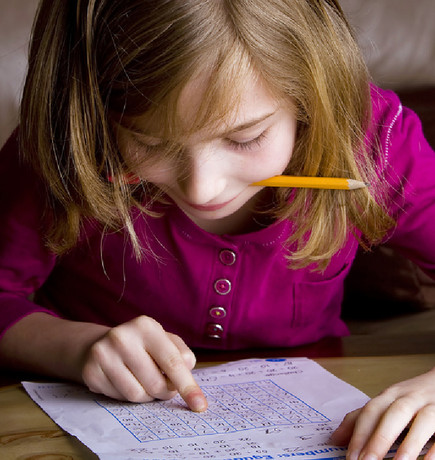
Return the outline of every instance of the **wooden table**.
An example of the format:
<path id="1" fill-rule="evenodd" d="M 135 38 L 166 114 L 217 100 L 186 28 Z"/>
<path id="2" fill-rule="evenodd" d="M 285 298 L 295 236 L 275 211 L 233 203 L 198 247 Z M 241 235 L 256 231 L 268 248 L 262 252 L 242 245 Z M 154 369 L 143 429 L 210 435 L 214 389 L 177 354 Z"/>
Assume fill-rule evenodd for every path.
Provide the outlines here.
<path id="1" fill-rule="evenodd" d="M 357 341 L 352 346 L 352 340 L 345 339 L 329 342 L 329 348 L 331 355 L 339 350 L 339 356 L 317 357 L 312 356 L 318 346 L 324 351 L 323 355 L 329 355 L 325 351 L 328 347 L 328 342 L 322 342 L 313 346 L 290 350 L 261 351 L 245 353 L 207 353 L 199 354 L 200 360 L 198 366 L 214 365 L 220 362 L 247 357 L 280 356 L 298 356 L 307 355 L 338 377 L 360 389 L 370 396 L 374 396 L 387 386 L 422 373 L 435 366 L 435 353 L 431 353 L 428 346 L 422 348 L 418 354 L 391 354 L 395 347 L 388 347 L 383 349 L 391 351 L 384 356 L 346 356 L 349 350 L 356 355 L 361 348 Z M 67 460 L 96 460 L 96 456 L 76 439 L 63 431 L 30 399 L 19 383 L 0 387 L 0 459 L 5 460 Z M 395 339 L 400 350 L 404 339 L 400 337 Z M 373 338 L 369 338 L 368 342 L 373 342 Z M 408 349 L 414 350 L 411 345 Z"/>

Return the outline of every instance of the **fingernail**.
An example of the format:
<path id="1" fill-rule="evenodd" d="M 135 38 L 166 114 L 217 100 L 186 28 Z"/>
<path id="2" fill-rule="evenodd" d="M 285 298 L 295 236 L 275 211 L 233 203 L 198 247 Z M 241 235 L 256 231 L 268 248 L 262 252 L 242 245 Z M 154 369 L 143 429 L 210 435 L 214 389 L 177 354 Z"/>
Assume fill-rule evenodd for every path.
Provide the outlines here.
<path id="1" fill-rule="evenodd" d="M 196 412 L 201 412 L 207 409 L 208 403 L 207 405 L 207 401 L 204 396 L 198 395 L 196 395 L 191 398 L 189 398 L 189 405 L 192 410 Z"/>

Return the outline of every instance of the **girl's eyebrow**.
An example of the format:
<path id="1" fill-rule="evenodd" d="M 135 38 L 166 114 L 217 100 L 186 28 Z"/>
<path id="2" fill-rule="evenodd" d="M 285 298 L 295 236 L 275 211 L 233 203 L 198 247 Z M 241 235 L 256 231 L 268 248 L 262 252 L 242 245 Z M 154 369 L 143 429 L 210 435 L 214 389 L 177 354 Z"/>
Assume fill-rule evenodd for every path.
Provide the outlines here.
<path id="1" fill-rule="evenodd" d="M 234 133 L 239 132 L 252 127 L 266 120 L 276 114 L 277 110 L 267 113 L 258 117 L 252 119 L 244 122 L 228 130 L 223 132 L 222 135 L 225 136 L 230 135 Z M 155 140 L 159 140 L 160 138 L 156 136 L 147 134 L 142 131 L 138 128 L 134 126 L 128 127 L 130 128 L 125 128 L 121 125 L 123 129 L 127 129 L 129 131 L 135 136 L 141 138 L 146 138 Z"/>
<path id="2" fill-rule="evenodd" d="M 276 113 L 276 111 L 272 111 L 274 112 L 267 113 L 261 116 L 245 122 L 232 128 L 223 134 L 227 135 L 247 129 L 256 125 L 264 121 L 272 116 Z"/>

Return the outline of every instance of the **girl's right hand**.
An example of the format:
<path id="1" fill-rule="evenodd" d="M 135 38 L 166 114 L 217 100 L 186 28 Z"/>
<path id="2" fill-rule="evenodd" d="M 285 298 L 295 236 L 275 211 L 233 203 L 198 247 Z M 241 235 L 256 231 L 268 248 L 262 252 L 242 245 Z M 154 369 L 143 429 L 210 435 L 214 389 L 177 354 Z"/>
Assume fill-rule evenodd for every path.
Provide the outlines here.
<path id="1" fill-rule="evenodd" d="M 172 398 L 178 392 L 192 410 L 199 412 L 207 409 L 207 402 L 202 391 L 194 379 L 191 372 L 196 362 L 195 356 L 179 336 L 166 332 L 159 323 L 147 316 L 140 316 L 128 322 L 112 328 L 88 348 L 82 370 L 82 378 L 91 391 L 104 394 L 112 398 L 134 402 L 146 402 L 157 398 L 164 400 Z"/>

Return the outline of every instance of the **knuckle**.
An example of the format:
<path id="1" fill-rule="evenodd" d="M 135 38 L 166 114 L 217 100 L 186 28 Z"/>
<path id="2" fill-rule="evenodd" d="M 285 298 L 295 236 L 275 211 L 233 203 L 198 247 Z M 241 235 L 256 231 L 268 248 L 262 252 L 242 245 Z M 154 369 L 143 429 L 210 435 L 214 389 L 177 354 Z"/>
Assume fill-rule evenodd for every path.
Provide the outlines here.
<path id="1" fill-rule="evenodd" d="M 150 396 L 157 397 L 161 398 L 164 395 L 168 392 L 166 381 L 162 378 L 156 378 L 148 383 L 147 387 L 147 391 Z"/>
<path id="2" fill-rule="evenodd" d="M 154 319 L 150 317 L 145 315 L 141 315 L 134 319 L 133 322 L 138 328 L 145 333 L 149 333 L 150 331 L 158 329 L 162 329 L 161 325 L 155 320 Z"/>
<path id="3" fill-rule="evenodd" d="M 125 327 L 122 325 L 112 328 L 106 335 L 107 339 L 112 346 L 117 347 L 121 346 L 124 342 L 125 338 Z"/>
<path id="4" fill-rule="evenodd" d="M 416 405 L 417 402 L 415 397 L 411 395 L 407 395 L 400 398 L 395 401 L 392 405 L 393 408 L 400 413 L 403 414 L 407 415 L 414 412 Z"/>
<path id="5" fill-rule="evenodd" d="M 155 399 L 147 393 L 144 388 L 138 385 L 127 385 L 122 389 L 122 393 L 127 401 L 136 403 L 147 402 Z"/>
<path id="6" fill-rule="evenodd" d="M 104 364 L 107 360 L 107 349 L 105 344 L 101 342 L 97 342 L 92 345 L 88 351 L 83 368 L 83 371 L 92 372 L 92 368 L 96 366 L 104 366 Z"/>
<path id="7" fill-rule="evenodd" d="M 426 405 L 421 409 L 421 412 L 424 416 L 429 418 L 433 420 L 435 420 L 435 405 L 434 403 L 430 403 Z"/>
<path id="8" fill-rule="evenodd" d="M 106 336 L 105 345 L 110 350 L 111 354 L 116 353 L 122 356 L 128 356 L 131 352 L 132 348 L 136 347 L 138 344 L 138 338 L 133 334 L 128 326 L 122 325 L 114 328 L 109 331 Z"/>
<path id="9" fill-rule="evenodd" d="M 195 367 L 196 363 L 196 357 L 194 353 L 190 350 L 189 349 L 184 351 L 181 354 L 183 361 L 189 368 L 189 369 L 193 369 Z"/>
<path id="10" fill-rule="evenodd" d="M 166 332 L 166 334 L 171 341 L 179 348 L 187 348 L 187 346 L 182 338 L 178 335 L 168 332 Z"/>
<path id="11" fill-rule="evenodd" d="M 165 360 L 168 367 L 172 371 L 176 372 L 185 368 L 185 364 L 183 359 L 180 353 L 176 352 L 177 353 L 172 353 L 167 356 Z"/>
<path id="12" fill-rule="evenodd" d="M 406 395 L 399 398 L 391 405 L 399 413 L 409 417 L 415 413 L 418 408 L 422 406 L 419 396 L 415 394 L 411 393 L 411 394 Z"/>
<path id="13" fill-rule="evenodd" d="M 393 401 L 397 399 L 399 396 L 401 392 L 399 384 L 395 384 L 385 389 L 380 393 L 378 397 L 374 398 L 375 399 L 384 399 L 389 401 Z"/>
<path id="14" fill-rule="evenodd" d="M 378 414 L 381 404 L 377 397 L 375 398 L 366 403 L 366 405 L 361 409 L 365 416 L 373 417 L 377 414 Z"/>

